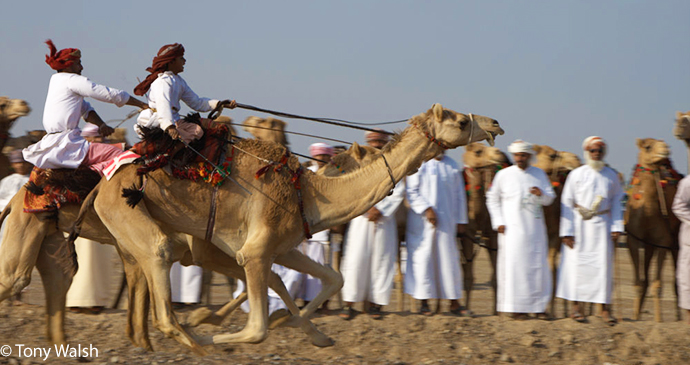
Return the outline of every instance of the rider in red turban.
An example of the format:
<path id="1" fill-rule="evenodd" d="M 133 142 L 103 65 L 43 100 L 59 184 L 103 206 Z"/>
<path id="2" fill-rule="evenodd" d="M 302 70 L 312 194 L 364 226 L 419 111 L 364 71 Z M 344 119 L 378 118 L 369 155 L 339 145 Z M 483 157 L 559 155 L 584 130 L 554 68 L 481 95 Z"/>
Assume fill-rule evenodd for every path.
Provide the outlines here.
<path id="1" fill-rule="evenodd" d="M 182 45 L 178 43 L 165 45 L 159 49 L 157 56 L 153 58 L 152 65 L 146 69 L 150 74 L 139 84 L 135 87 L 134 92 L 136 95 L 143 96 L 149 89 L 151 85 L 156 79 L 159 73 L 167 71 L 169 63 L 173 62 L 176 58 L 184 56 L 185 49 Z"/>

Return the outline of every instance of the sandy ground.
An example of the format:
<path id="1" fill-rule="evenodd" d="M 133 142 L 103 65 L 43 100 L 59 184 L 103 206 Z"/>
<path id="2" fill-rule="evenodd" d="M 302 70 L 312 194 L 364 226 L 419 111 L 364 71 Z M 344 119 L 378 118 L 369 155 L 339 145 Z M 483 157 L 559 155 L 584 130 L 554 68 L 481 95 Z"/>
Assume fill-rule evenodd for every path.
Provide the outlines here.
<path id="1" fill-rule="evenodd" d="M 0 346 L 9 345 L 13 355 L 0 358 L 0 364 L 74 363 L 79 362 L 130 364 L 156 364 L 167 363 L 200 364 L 480 364 L 497 363 L 546 364 L 690 364 L 690 325 L 676 320 L 675 299 L 672 288 L 673 272 L 668 258 L 664 274 L 663 323 L 654 323 L 652 299 L 648 298 L 641 321 L 631 321 L 633 295 L 628 249 L 618 249 L 618 266 L 614 296 L 615 314 L 622 321 L 614 326 L 609 326 L 596 316 L 588 316 L 588 323 L 579 323 L 563 317 L 561 301 L 554 321 L 544 321 L 535 319 L 520 321 L 491 315 L 493 295 L 489 282 L 491 270 L 486 252 L 482 251 L 476 260 L 475 273 L 477 280 L 471 304 L 476 318 L 463 318 L 444 313 L 426 317 L 410 311 L 410 301 L 406 297 L 404 311 L 397 311 L 398 300 L 394 294 L 392 304 L 384 309 L 387 313 L 383 320 L 377 321 L 362 313 L 350 321 L 341 320 L 335 313 L 315 316 L 313 321 L 319 329 L 335 340 L 335 345 L 328 348 L 315 348 L 299 329 L 281 328 L 271 331 L 267 340 L 260 344 L 222 345 L 206 347 L 210 354 L 205 357 L 198 357 L 151 327 L 150 333 L 155 352 L 149 352 L 133 347 L 125 335 L 126 312 L 124 308 L 110 309 L 99 315 L 67 313 L 66 325 L 67 335 L 71 345 L 97 349 L 81 359 L 57 357 L 53 348 L 46 361 L 37 356 L 33 348 L 52 348 L 46 343 L 42 285 L 37 272 L 24 296 L 25 306 L 9 306 L 7 302 L 0 304 Z M 214 334 L 240 331 L 248 316 L 240 311 L 230 316 L 221 327 L 203 325 L 193 330 L 198 334 Z M 229 299 L 229 289 L 224 277 L 214 275 L 210 302 L 215 308 Z M 183 320 L 191 310 L 185 309 L 176 313 Z M 114 263 L 113 276 L 121 276 L 119 266 Z M 17 345 L 24 345 L 24 354 L 20 354 Z M 449 305 L 442 302 L 442 310 Z"/>

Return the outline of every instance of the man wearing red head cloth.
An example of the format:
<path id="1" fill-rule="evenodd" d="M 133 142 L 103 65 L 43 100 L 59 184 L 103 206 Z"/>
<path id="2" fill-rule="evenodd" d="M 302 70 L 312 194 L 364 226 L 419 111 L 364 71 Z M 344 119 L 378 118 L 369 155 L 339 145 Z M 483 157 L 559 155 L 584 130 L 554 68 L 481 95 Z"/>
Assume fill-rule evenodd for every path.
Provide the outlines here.
<path id="1" fill-rule="evenodd" d="M 50 39 L 47 43 L 50 49 L 50 54 L 46 56 L 46 63 L 58 72 L 51 77 L 43 115 L 43 125 L 48 134 L 39 141 L 23 150 L 23 155 L 25 160 L 40 168 L 76 168 L 83 164 L 100 173 L 109 160 L 123 152 L 110 144 L 90 143 L 84 139 L 78 126 L 80 118 L 99 127 L 100 133 L 105 136 L 112 134 L 114 130 L 105 124 L 88 102 L 83 98 L 90 97 L 100 101 L 116 104 L 117 106 L 130 105 L 147 109 L 147 104 L 129 96 L 126 92 L 94 83 L 82 75 L 81 53 L 78 49 L 70 48 L 58 51 Z"/>
<path id="2" fill-rule="evenodd" d="M 584 140 L 583 147 L 586 164 L 574 170 L 569 174 L 565 183 L 561 199 L 560 235 L 563 242 L 561 261 L 557 278 L 557 287 L 556 296 L 574 302 L 572 318 L 583 323 L 585 319 L 580 307 L 580 302 L 604 304 L 602 317 L 611 324 L 616 322 L 610 311 L 610 307 L 613 285 L 614 245 L 624 228 L 622 204 L 623 191 L 617 173 L 605 165 L 604 158 L 607 151 L 606 143 L 600 137 L 592 136 Z"/>
<path id="3" fill-rule="evenodd" d="M 181 100 L 192 109 L 201 112 L 207 112 L 212 110 L 220 103 L 231 109 L 235 107 L 235 102 L 229 100 L 221 101 L 200 97 L 193 91 L 179 74 L 184 71 L 185 60 L 184 55 L 184 47 L 180 44 L 176 43 L 161 47 L 153 61 L 152 66 L 146 69 L 150 73 L 145 80 L 135 87 L 134 91 L 135 95 L 143 95 L 148 91 L 149 109 L 142 112 L 137 120 L 138 125 L 135 125 L 135 131 L 140 135 L 139 126 L 150 128 L 159 127 L 167 132 L 174 139 L 180 138 L 188 143 L 203 136 L 203 131 L 198 125 L 182 121 L 179 113 Z"/>

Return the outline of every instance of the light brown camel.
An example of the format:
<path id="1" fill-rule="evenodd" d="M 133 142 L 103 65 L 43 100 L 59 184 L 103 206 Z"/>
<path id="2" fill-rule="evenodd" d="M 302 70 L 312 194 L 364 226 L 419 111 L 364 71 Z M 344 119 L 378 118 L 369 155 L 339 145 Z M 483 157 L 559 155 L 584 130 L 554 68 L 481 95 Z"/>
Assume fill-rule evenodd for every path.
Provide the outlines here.
<path id="1" fill-rule="evenodd" d="M 273 165 L 261 179 L 255 179 L 254 175 L 270 161 L 280 161 L 285 152 L 284 147 L 259 141 L 243 140 L 234 145 L 238 152 L 233 161 L 232 176 L 238 184 L 227 182 L 220 188 L 219 206 L 212 242 L 245 268 L 248 294 L 251 308 L 247 325 L 239 333 L 219 335 L 202 339 L 201 343 L 260 342 L 267 336 L 267 277 L 273 262 L 304 272 L 321 279 L 324 285 L 321 292 L 294 320 L 300 323 L 309 322 L 308 316 L 342 286 L 342 277 L 332 270 L 314 262 L 293 248 L 305 237 L 305 225 L 315 232 L 345 222 L 364 212 L 387 194 L 394 184 L 389 175 L 396 181 L 417 169 L 423 162 L 438 154 L 442 145 L 451 148 L 487 138 L 487 133 L 466 115 L 447 110 L 436 104 L 430 110 L 412 118 L 409 127 L 381 158 L 361 169 L 337 178 L 324 177 L 308 172 L 295 179 L 299 184 L 303 205 L 298 203 L 297 189 L 293 187 L 293 174 L 284 170 L 296 171 L 299 165 L 296 158 L 290 157 L 284 167 Z M 174 224 L 176 229 L 197 237 L 204 237 L 211 192 L 211 187 L 184 180 L 173 179 L 161 171 L 150 172 L 144 202 L 133 209 L 127 207 L 119 192 L 137 180 L 134 166 L 127 166 L 107 183 L 100 185 L 101 191 L 93 205 L 102 221 L 117 240 L 121 248 L 136 258 L 145 274 L 154 299 L 158 328 L 189 347 L 192 340 L 170 314 L 169 270 L 172 258 L 171 253 L 160 247 L 167 247 L 169 239 L 155 221 Z M 154 237 L 152 242 L 142 241 L 140 237 Z M 303 215 L 298 206 L 304 206 Z M 249 189 L 251 196 L 242 189 Z"/>
<path id="2" fill-rule="evenodd" d="M 25 189 L 22 189 L 13 200 L 0 221 L 6 220 L 8 228 L 0 248 L 0 301 L 20 291 L 29 284 L 32 268 L 36 265 L 43 278 L 46 295 L 48 341 L 52 344 L 65 344 L 64 315 L 65 296 L 72 277 L 63 261 L 56 260 L 55 255 L 64 255 L 64 251 L 56 251 L 64 242 L 62 231 L 69 232 L 80 207 L 71 203 L 62 207 L 58 216 L 59 230 L 55 229 L 55 224 L 49 217 L 49 213 L 30 214 L 22 212 Z M 135 346 L 152 349 L 148 335 L 148 319 L 149 297 L 146 279 L 131 256 L 119 251 L 125 265 L 125 272 L 129 283 L 128 290 L 129 296 L 127 334 Z M 186 265 L 194 263 L 243 280 L 244 272 L 234 261 L 213 245 L 172 232 L 176 242 L 177 257 Z M 331 174 L 354 171 L 363 163 L 370 163 L 372 149 L 354 144 L 352 148 L 334 158 L 334 164 L 324 168 L 324 174 Z M 189 315 L 188 321 L 193 325 L 204 323 L 218 324 L 245 300 L 246 294 L 214 313 L 203 307 Z M 113 238 L 102 225 L 95 214 L 86 214 L 80 228 L 81 236 L 107 244 L 116 244 Z M 272 277 L 274 283 L 270 286 L 280 293 L 282 283 L 278 277 Z M 192 257 L 192 246 L 197 256 Z M 191 247 L 185 250 L 187 243 Z"/>
<path id="3" fill-rule="evenodd" d="M 655 252 L 657 255 L 657 263 L 652 284 L 652 293 L 654 294 L 655 320 L 660 323 L 662 319 L 661 309 L 662 277 L 663 264 L 667 251 L 671 250 L 674 267 L 677 263 L 678 245 L 678 236 L 680 223 L 671 210 L 672 203 L 677 189 L 677 183 L 683 177 L 673 169 L 669 158 L 670 152 L 668 145 L 662 140 L 648 138 L 635 141 L 639 149 L 638 163 L 633 172 L 627 205 L 625 214 L 627 241 L 633 264 L 634 284 L 636 291 L 632 320 L 639 320 L 641 311 L 650 281 L 649 268 Z M 644 256 L 643 273 L 639 273 L 642 268 L 639 255 L 640 248 L 644 248 Z M 677 308 L 677 316 L 680 321 L 680 313 Z"/>
<path id="4" fill-rule="evenodd" d="M 18 118 L 28 115 L 31 111 L 31 109 L 26 101 L 18 99 L 11 99 L 0 95 L 0 150 L 2 152 L 9 138 L 9 131 Z M 11 171 L 8 158 L 2 153 L 0 153 L 0 179 L 1 179 L 9 175 Z"/>
<path id="5" fill-rule="evenodd" d="M 687 171 L 690 173 L 690 111 L 684 113 L 680 112 L 676 112 L 676 118 L 673 133 L 676 138 L 685 141 L 688 159 L 687 163 L 688 169 Z"/>
<path id="6" fill-rule="evenodd" d="M 270 141 L 285 146 L 289 145 L 284 130 L 286 124 L 284 121 L 270 117 L 268 118 L 261 118 L 254 116 L 249 116 L 242 124 L 244 130 L 250 133 L 256 140 Z"/>
<path id="7" fill-rule="evenodd" d="M 552 281 L 553 286 L 550 313 L 553 317 L 555 314 L 555 309 L 556 278 L 560 251 L 562 246 L 559 232 L 561 208 L 560 201 L 564 183 L 570 171 L 578 167 L 582 164 L 578 156 L 572 153 L 563 151 L 557 151 L 551 147 L 544 145 L 534 145 L 536 153 L 534 166 L 540 168 L 548 175 L 556 194 L 556 198 L 552 204 L 543 207 L 549 245 L 549 251 L 548 258 L 553 280 Z M 567 303 L 564 302 L 564 315 L 567 315 Z"/>
<path id="8" fill-rule="evenodd" d="M 464 167 L 464 174 L 467 195 L 468 223 L 465 234 L 461 240 L 463 260 L 462 264 L 465 296 L 465 306 L 469 311 L 470 305 L 471 292 L 474 283 L 473 266 L 473 260 L 476 254 L 475 241 L 485 246 L 489 252 L 491 264 L 493 269 L 491 284 L 494 291 L 494 303 L 493 312 L 496 313 L 496 286 L 497 232 L 492 229 L 490 216 L 486 204 L 486 194 L 496 173 L 503 168 L 509 166 L 510 162 L 506 155 L 497 148 L 488 146 L 478 143 L 473 143 L 466 146 L 463 157 Z"/>

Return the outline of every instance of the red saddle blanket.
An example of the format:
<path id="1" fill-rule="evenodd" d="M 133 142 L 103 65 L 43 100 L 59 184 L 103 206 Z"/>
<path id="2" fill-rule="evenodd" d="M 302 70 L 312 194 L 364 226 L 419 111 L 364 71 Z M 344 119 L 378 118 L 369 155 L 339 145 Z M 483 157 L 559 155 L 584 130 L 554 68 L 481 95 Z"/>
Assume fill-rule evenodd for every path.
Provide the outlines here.
<path id="1" fill-rule="evenodd" d="M 97 185 L 100 180 L 100 175 L 96 172 L 87 168 L 80 168 L 75 170 L 61 169 L 42 169 L 34 167 L 31 173 L 29 181 L 26 186 L 27 188 L 27 193 L 24 198 L 23 211 L 29 213 L 49 212 L 56 211 L 64 204 L 71 203 L 80 204 L 92 189 Z"/>

